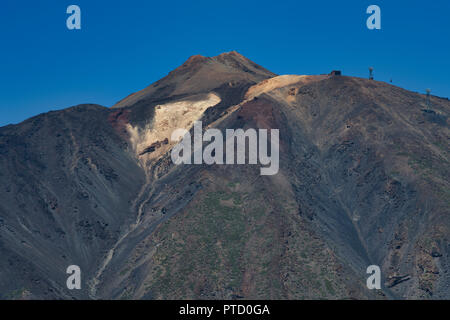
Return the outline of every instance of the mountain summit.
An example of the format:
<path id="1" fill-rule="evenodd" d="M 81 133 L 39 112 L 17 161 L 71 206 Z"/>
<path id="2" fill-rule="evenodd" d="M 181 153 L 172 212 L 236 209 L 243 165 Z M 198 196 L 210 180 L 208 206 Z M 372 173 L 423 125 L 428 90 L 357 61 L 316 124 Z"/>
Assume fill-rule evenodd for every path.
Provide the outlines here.
<path id="1" fill-rule="evenodd" d="M 184 63 L 173 71 L 167 76 L 144 89 L 131 95 L 117 103 L 113 108 L 130 106 L 142 100 L 160 100 L 175 96 L 179 97 L 188 94 L 204 93 L 228 84 L 235 85 L 240 83 L 251 84 L 255 84 L 262 80 L 275 76 L 273 73 L 256 64 L 234 50 L 233 52 L 223 53 L 214 57 L 206 57 L 199 55 L 192 56 Z"/>
<path id="2" fill-rule="evenodd" d="M 193 56 L 166 77 L 121 101 L 113 108 L 91 105 L 82 105 L 33 117 L 20 124 L 0 128 L 0 271 L 0 299 L 249 299 L 450 299 L 450 229 L 449 100 L 431 96 L 427 104 L 426 97 L 383 82 L 337 75 L 275 75 L 235 52 L 212 57 Z M 204 128 L 227 129 L 279 129 L 280 169 L 277 175 L 261 177 L 259 165 L 174 165 L 169 154 L 176 143 L 170 140 L 173 130 L 180 128 L 190 130 L 196 120 L 202 121 Z M 78 265 L 82 271 L 82 290 L 68 290 L 66 269 L 69 265 Z M 382 290 L 368 290 L 366 269 L 371 265 L 380 266 L 382 276 Z"/>

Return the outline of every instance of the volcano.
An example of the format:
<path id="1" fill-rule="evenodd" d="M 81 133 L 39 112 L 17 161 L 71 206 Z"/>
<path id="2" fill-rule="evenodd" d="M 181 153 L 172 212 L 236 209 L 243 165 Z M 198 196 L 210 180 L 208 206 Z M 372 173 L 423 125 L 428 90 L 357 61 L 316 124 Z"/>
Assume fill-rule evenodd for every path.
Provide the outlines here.
<path id="1" fill-rule="evenodd" d="M 382 82 L 336 74 L 322 75 L 276 75 L 236 52 L 228 52 L 215 57 L 193 56 L 163 79 L 125 98 L 110 108 L 97 105 L 81 105 L 36 116 L 21 123 L 0 128 L 0 299 L 450 299 L 450 206 L 449 125 L 450 101 L 432 95 L 428 104 L 425 96 Z M 217 129 L 224 133 L 228 129 L 279 129 L 279 172 L 273 176 L 260 175 L 260 165 L 238 165 L 174 165 L 169 154 L 176 144 L 170 134 L 179 127 L 190 131 L 196 121 L 202 121 L 204 127 Z M 369 290 L 366 284 L 370 264 L 381 267 L 382 285 L 381 290 Z M 68 290 L 66 268 L 76 264 L 81 270 L 81 290 Z"/>

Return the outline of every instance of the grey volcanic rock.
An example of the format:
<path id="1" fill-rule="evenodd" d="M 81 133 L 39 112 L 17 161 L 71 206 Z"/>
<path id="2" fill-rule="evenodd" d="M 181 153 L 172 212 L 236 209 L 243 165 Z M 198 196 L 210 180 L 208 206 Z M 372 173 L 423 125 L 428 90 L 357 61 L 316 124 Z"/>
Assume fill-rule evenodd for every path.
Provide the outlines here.
<path id="1" fill-rule="evenodd" d="M 79 265 L 86 276 L 92 273 L 106 250 L 115 242 L 123 227 L 134 218 L 130 205 L 143 182 L 143 172 L 134 159 L 127 151 L 127 143 L 116 132 L 108 120 L 109 109 L 91 105 L 82 105 L 62 111 L 52 112 L 32 118 L 19 125 L 0 128 L 0 175 L 3 183 L 0 192 L 0 242 L 2 257 L 1 262 L 0 285 L 2 298 L 15 298 L 19 293 L 37 298 L 50 298 L 87 297 L 85 290 L 69 292 L 65 286 L 66 268 L 73 263 Z"/>
<path id="2" fill-rule="evenodd" d="M 450 251 L 449 189 L 449 100 L 431 97 L 432 109 L 425 112 L 425 97 L 385 83 L 344 76 L 276 76 L 237 53 L 233 52 L 210 58 L 196 56 L 153 85 L 124 99 L 111 109 L 92 105 L 83 105 L 34 117 L 18 125 L 0 128 L 0 255 L 0 298 L 5 299 L 98 299 L 232 299 L 239 297 L 250 299 L 356 298 L 361 299 L 450 299 L 449 257 Z M 280 172 L 273 176 L 260 176 L 259 165 L 173 165 L 170 158 L 170 132 L 180 126 L 190 126 L 196 119 L 223 131 L 229 128 L 276 128 L 280 130 Z M 77 264 L 82 268 L 83 290 L 70 292 L 65 286 L 67 265 Z M 372 264 L 380 265 L 383 277 L 382 291 L 371 291 L 366 288 L 366 267 Z"/>

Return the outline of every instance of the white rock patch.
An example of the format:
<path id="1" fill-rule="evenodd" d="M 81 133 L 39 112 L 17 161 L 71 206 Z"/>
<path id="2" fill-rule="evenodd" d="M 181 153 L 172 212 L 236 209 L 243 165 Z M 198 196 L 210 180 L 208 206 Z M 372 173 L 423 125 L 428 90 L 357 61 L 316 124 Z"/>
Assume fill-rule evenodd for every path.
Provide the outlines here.
<path id="1" fill-rule="evenodd" d="M 130 141 L 137 156 L 143 161 L 153 159 L 167 152 L 176 143 L 169 140 L 173 131 L 180 128 L 188 130 L 192 128 L 194 122 L 200 119 L 207 108 L 218 104 L 221 100 L 219 96 L 213 93 L 203 95 L 195 96 L 178 101 L 156 106 L 154 116 L 151 122 L 147 124 L 144 128 L 134 127 L 129 124 L 127 126 L 127 130 L 130 136 Z M 152 145 L 159 142 L 162 144 L 155 151 L 143 154 L 144 151 Z M 164 139 L 168 139 L 168 144 L 163 143 Z"/>

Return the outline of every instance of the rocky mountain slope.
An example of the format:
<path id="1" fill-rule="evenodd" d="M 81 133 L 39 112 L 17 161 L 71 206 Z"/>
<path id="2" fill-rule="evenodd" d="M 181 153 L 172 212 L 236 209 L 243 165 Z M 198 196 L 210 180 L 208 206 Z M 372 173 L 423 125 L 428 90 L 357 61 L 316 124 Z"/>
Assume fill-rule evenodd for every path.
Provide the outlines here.
<path id="1" fill-rule="evenodd" d="M 450 101 L 432 96 L 429 109 L 424 96 L 381 82 L 345 76 L 277 76 L 234 51 L 210 58 L 195 56 L 164 78 L 109 108 L 93 105 L 82 105 L 37 116 L 19 124 L 0 128 L 0 287 L 0 298 L 5 299 L 292 299 L 318 298 L 335 299 L 450 299 L 449 254 L 450 218 L 449 125 Z M 274 176 L 260 176 L 259 165 L 173 165 L 169 153 L 175 144 L 169 135 L 177 128 L 191 129 L 195 120 L 202 120 L 204 128 L 231 129 L 280 129 L 280 171 Z M 366 268 L 373 264 L 382 267 L 382 290 L 368 290 Z M 74 263 L 82 269 L 82 290 L 68 290 L 66 268 Z"/>

